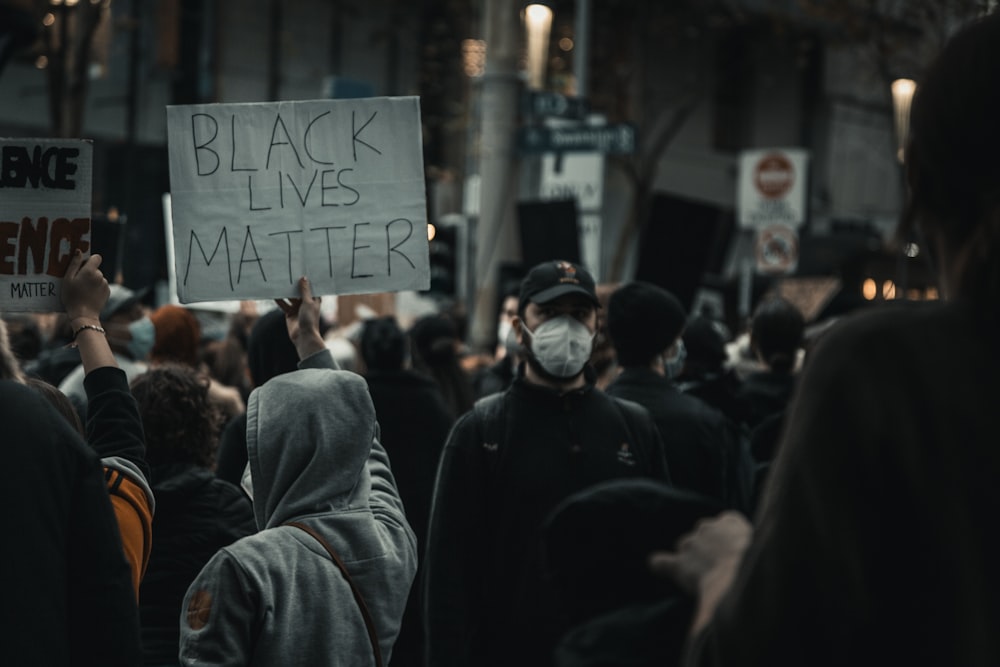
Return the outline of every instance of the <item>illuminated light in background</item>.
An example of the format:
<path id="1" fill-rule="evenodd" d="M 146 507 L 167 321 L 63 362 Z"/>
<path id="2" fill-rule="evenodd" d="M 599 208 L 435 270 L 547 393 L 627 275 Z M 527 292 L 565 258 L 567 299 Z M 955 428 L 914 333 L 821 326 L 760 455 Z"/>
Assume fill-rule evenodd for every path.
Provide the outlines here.
<path id="1" fill-rule="evenodd" d="M 904 162 L 905 157 L 904 153 L 908 134 L 909 120 L 911 103 L 916 87 L 914 80 L 901 78 L 893 81 L 891 85 L 891 89 L 897 136 L 897 157 L 900 163 Z"/>
<path id="2" fill-rule="evenodd" d="M 50 12 L 45 14 L 42 20 L 42 24 L 47 27 L 52 26 L 55 21 L 55 17 L 53 13 Z"/>
<path id="3" fill-rule="evenodd" d="M 574 46 L 574 41 L 568 37 L 564 37 L 559 40 L 558 45 L 561 50 L 565 52 L 571 51 Z"/>
<path id="4" fill-rule="evenodd" d="M 486 57 L 486 41 L 475 39 L 465 39 L 462 43 L 463 65 L 463 71 L 467 76 L 475 78 L 483 76 L 485 71 Z"/>
<path id="5" fill-rule="evenodd" d="M 35 62 L 35 67 L 38 69 L 45 69 L 48 64 L 48 58 L 44 55 L 39 55 Z"/>
<path id="6" fill-rule="evenodd" d="M 935 300 L 939 299 L 939 293 L 937 287 L 927 287 L 925 294 L 925 299 L 930 300 Z"/>
<path id="7" fill-rule="evenodd" d="M 876 283 L 873 279 L 869 278 L 863 282 L 862 289 L 862 294 L 865 299 L 870 301 L 875 299 L 877 295 L 877 287 Z"/>
<path id="8" fill-rule="evenodd" d="M 436 234 L 436 229 L 434 225 L 428 222 L 427 227 L 427 233 L 428 241 L 433 240 Z"/>
<path id="9" fill-rule="evenodd" d="M 535 90 L 540 90 L 544 88 L 549 42 L 553 13 L 549 7 L 539 4 L 532 4 L 527 6 L 524 13 L 527 35 L 527 50 L 528 88 Z"/>
<path id="10" fill-rule="evenodd" d="M 904 252 L 906 256 L 910 258 L 914 258 L 918 256 L 920 251 L 919 246 L 915 243 L 909 242 L 904 247 Z"/>
<path id="11" fill-rule="evenodd" d="M 896 286 L 892 280 L 885 280 L 882 286 L 882 294 L 883 298 L 887 300 L 891 300 L 896 298 Z"/>

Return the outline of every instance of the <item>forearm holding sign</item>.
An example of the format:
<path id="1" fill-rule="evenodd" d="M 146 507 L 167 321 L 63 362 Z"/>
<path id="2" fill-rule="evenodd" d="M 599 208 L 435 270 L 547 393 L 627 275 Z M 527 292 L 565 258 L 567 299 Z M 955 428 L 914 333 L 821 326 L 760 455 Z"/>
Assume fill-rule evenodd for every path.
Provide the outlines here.
<path id="1" fill-rule="evenodd" d="M 86 376 L 84 382 L 88 398 L 87 427 L 88 442 L 102 459 L 108 490 L 118 523 L 126 556 L 131 566 L 136 595 L 149 558 L 151 546 L 151 528 L 154 500 L 148 481 L 149 469 L 145 459 L 145 440 L 137 407 L 129 389 L 125 373 L 120 370 L 106 338 L 99 317 L 109 295 L 109 287 L 100 269 L 101 257 L 96 254 L 85 259 L 78 250 L 70 263 L 62 284 L 62 299 L 73 328 L 74 342 L 79 349 Z"/>

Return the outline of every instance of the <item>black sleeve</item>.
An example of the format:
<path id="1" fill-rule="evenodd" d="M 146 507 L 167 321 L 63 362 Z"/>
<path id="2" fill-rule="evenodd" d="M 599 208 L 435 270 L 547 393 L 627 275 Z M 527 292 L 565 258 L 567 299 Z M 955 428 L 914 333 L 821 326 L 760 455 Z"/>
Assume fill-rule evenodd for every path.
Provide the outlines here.
<path id="1" fill-rule="evenodd" d="M 485 516 L 489 484 L 476 412 L 470 411 L 456 423 L 442 452 L 433 496 L 430 522 L 425 553 L 425 615 L 428 664 L 438 667 L 466 667 L 477 664 L 475 652 L 482 622 L 484 579 L 489 558 Z"/>
<path id="2" fill-rule="evenodd" d="M 232 418 L 226 425 L 220 439 L 217 455 L 216 476 L 239 487 L 248 461 L 246 438 L 247 421 L 245 412 Z"/>
<path id="3" fill-rule="evenodd" d="M 148 481 L 150 472 L 146 459 L 144 433 L 137 405 L 129 389 L 127 376 L 121 369 L 113 367 L 100 367 L 88 373 L 84 380 L 84 387 L 88 397 L 87 422 L 88 442 L 101 458 L 117 457 L 133 462 Z"/>
<path id="4" fill-rule="evenodd" d="M 138 615 L 132 583 L 131 570 L 125 558 L 116 521 L 104 483 L 104 477 L 97 462 L 92 459 L 80 459 L 73 491 L 73 501 L 68 540 L 68 612 L 71 644 L 70 655 L 88 664 L 114 666 L 141 665 Z"/>

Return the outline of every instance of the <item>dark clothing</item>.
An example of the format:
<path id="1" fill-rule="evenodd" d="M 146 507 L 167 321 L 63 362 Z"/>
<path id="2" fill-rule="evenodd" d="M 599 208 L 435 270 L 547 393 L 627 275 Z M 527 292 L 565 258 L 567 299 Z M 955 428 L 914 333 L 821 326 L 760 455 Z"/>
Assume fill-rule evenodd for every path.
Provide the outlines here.
<path id="1" fill-rule="evenodd" d="M 996 415 L 1000 399 L 1000 363 L 995 326 L 981 322 L 981 309 L 970 303 L 934 303 L 889 307 L 843 321 L 826 333 L 808 362 L 792 405 L 752 542 L 730 591 L 723 599 L 706 632 L 696 641 L 691 663 L 710 665 L 995 665 L 1000 663 L 1000 544 L 995 526 L 1000 506 L 1000 453 Z"/>
<path id="2" fill-rule="evenodd" d="M 411 370 L 369 371 L 366 378 L 381 430 L 380 439 L 388 454 L 407 518 L 417 538 L 418 549 L 422 550 L 425 544 L 435 477 L 439 458 L 453 421 L 439 389 L 433 381 Z M 401 628 L 393 652 L 393 666 L 422 665 L 424 652 L 422 611 L 423 599 L 419 584 L 415 584 L 411 590 Z M 416 575 L 418 583 L 422 574 L 422 566 Z"/>
<path id="3" fill-rule="evenodd" d="M 70 341 L 62 341 L 43 350 L 37 358 L 25 364 L 24 370 L 27 375 L 37 378 L 57 387 L 68 374 L 81 364 L 80 352 L 76 347 L 68 348 L 64 345 Z"/>
<path id="4" fill-rule="evenodd" d="M 747 406 L 738 396 L 742 382 L 734 370 L 730 369 L 716 373 L 704 373 L 692 378 L 684 376 L 678 385 L 680 392 L 693 396 L 721 412 L 733 422 L 740 425 L 748 422 Z"/>
<path id="5" fill-rule="evenodd" d="M 744 381 L 737 395 L 738 399 L 743 403 L 746 416 L 746 422 L 751 428 L 755 427 L 768 417 L 785 410 L 794 392 L 796 381 L 796 375 L 766 371 L 749 375 Z"/>
<path id="6" fill-rule="evenodd" d="M 503 409 L 495 429 L 484 429 L 476 410 L 461 417 L 450 434 L 439 466 L 426 553 L 426 620 L 429 664 L 435 667 L 466 666 L 552 665 L 552 649 L 567 627 L 541 575 L 541 531 L 545 517 L 561 500 L 593 484 L 613 478 L 644 477 L 669 481 L 661 441 L 646 411 L 633 403 L 626 408 L 590 384 L 563 395 L 519 377 L 503 396 Z"/>
<path id="7" fill-rule="evenodd" d="M 139 665 L 141 660 L 137 611 L 130 572 L 98 458 L 60 414 L 30 388 L 4 380 L 0 384 L 0 423 L 4 424 L 4 461 L 9 473 L 0 488 L 0 506 L 5 508 L 5 530 L 8 540 L 0 558 L 0 586 L 9 598 L 0 617 L 0 640 L 5 665 Z"/>
<path id="8" fill-rule="evenodd" d="M 649 411 L 660 433 L 672 481 L 675 486 L 697 492 L 719 501 L 728 507 L 746 511 L 752 479 L 751 463 L 743 447 L 736 427 L 719 412 L 693 397 L 681 393 L 672 381 L 648 368 L 626 368 L 606 390 L 609 395 L 639 403 Z"/>
<path id="9" fill-rule="evenodd" d="M 246 437 L 247 419 L 245 412 L 232 418 L 225 426 L 220 438 L 216 459 L 216 477 L 239 487 L 248 461 Z"/>
<path id="10" fill-rule="evenodd" d="M 500 360 L 476 374 L 473 381 L 473 390 L 475 398 L 478 398 L 506 390 L 511 384 L 516 376 L 516 369 L 511 355 L 507 354 Z"/>
<path id="11" fill-rule="evenodd" d="M 153 489 L 157 502 L 152 554 L 140 591 L 140 607 L 144 661 L 149 665 L 176 664 L 179 650 L 179 632 L 178 617 L 185 594 L 190 584 L 217 550 L 257 531 L 252 506 L 243 492 L 232 484 L 216 478 L 212 471 L 190 464 L 169 464 L 154 467 L 152 474 Z"/>

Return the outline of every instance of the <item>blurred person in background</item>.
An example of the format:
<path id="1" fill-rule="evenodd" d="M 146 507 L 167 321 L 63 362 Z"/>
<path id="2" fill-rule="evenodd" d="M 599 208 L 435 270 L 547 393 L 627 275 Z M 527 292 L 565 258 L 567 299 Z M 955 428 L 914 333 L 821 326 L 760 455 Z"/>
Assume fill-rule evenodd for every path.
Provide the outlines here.
<path id="1" fill-rule="evenodd" d="M 156 365 L 133 381 L 131 389 L 139 408 L 146 434 L 147 454 L 157 506 L 152 554 L 140 590 L 140 613 L 144 661 L 150 667 L 176 665 L 179 646 L 178 614 L 187 588 L 217 550 L 255 532 L 256 527 L 251 503 L 237 486 L 218 478 L 212 473 L 222 416 L 217 406 L 210 398 L 207 378 L 189 366 L 170 362 Z"/>
<path id="2" fill-rule="evenodd" d="M 995 414 L 1000 400 L 1000 357 L 996 345 L 1000 321 L 1000 146 L 1000 14 L 992 13 L 959 29 L 916 85 L 905 157 L 908 197 L 899 236 L 933 257 L 944 300 L 926 302 L 898 301 L 839 320 L 810 354 L 794 397 L 755 529 L 736 514 L 724 514 L 679 541 L 676 552 L 655 554 L 651 566 L 679 583 L 699 599 L 687 664 L 720 665 L 1000 665 L 1000 578 L 1000 542 L 994 525 L 1000 505 L 1000 455 Z"/>
<path id="3" fill-rule="evenodd" d="M 367 368 L 365 375 L 381 431 L 381 440 L 389 456 L 407 518 L 416 536 L 418 549 L 422 551 L 425 545 L 432 496 L 438 460 L 454 419 L 437 385 L 430 379 L 409 369 L 409 340 L 393 316 L 368 319 L 361 328 L 360 345 L 361 356 Z M 401 629 L 393 654 L 393 665 L 400 667 L 423 665 L 423 595 L 418 583 L 414 583 L 409 596 Z M 421 578 L 422 568 L 418 568 L 417 581 Z"/>
<path id="4" fill-rule="evenodd" d="M 745 405 L 738 397 L 742 381 L 735 371 L 726 366 L 727 357 L 726 348 L 727 340 L 721 329 L 715 322 L 704 316 L 696 316 L 688 321 L 682 336 L 687 352 L 684 368 L 678 379 L 678 386 L 681 391 L 694 397 L 719 410 L 736 424 L 745 424 L 747 419 Z"/>
<path id="5" fill-rule="evenodd" d="M 747 423 L 752 428 L 757 426 L 765 419 L 777 413 L 783 413 L 795 389 L 798 358 L 804 342 L 805 322 L 801 311 L 789 301 L 779 298 L 770 298 L 758 305 L 753 315 L 750 332 L 750 345 L 755 356 L 766 369 L 747 375 L 737 396 L 744 403 L 747 414 Z"/>
<path id="6" fill-rule="evenodd" d="M 149 356 L 150 364 L 155 366 L 167 363 L 175 363 L 184 365 L 203 374 L 208 384 L 208 397 L 219 409 L 226 420 L 231 419 L 244 412 L 245 404 L 239 390 L 234 387 L 225 385 L 211 376 L 201 362 L 201 349 L 202 333 L 201 326 L 196 316 L 188 309 L 178 305 L 166 304 L 153 311 L 149 316 L 155 327 L 155 340 Z"/>
<path id="7" fill-rule="evenodd" d="M 136 292 L 122 285 L 112 284 L 107 302 L 100 314 L 100 320 L 107 333 L 107 339 L 113 352 L 116 363 L 123 370 L 130 381 L 147 369 L 149 355 L 155 342 L 155 327 L 142 302 L 147 290 Z M 85 372 L 81 364 L 68 374 L 59 385 L 59 389 L 72 401 L 84 418 L 87 401 L 83 383 Z"/>
<path id="8" fill-rule="evenodd" d="M 684 368 L 686 354 L 682 336 L 687 315 L 680 301 L 671 293 L 655 284 L 637 281 L 623 285 L 611 294 L 606 318 L 608 330 L 622 371 L 606 390 L 609 395 L 638 403 L 649 411 L 660 433 L 672 481 L 675 486 L 707 496 L 727 507 L 745 510 L 749 500 L 752 475 L 750 461 L 744 456 L 736 425 L 730 422 L 722 413 L 693 397 L 680 392 L 675 381 Z"/>
<path id="9" fill-rule="evenodd" d="M 444 315 L 426 315 L 415 321 L 408 333 L 412 343 L 412 358 L 414 370 L 424 374 L 434 380 L 440 389 L 453 419 L 470 410 L 474 401 L 471 380 L 460 364 L 460 351 L 463 345 L 457 327 L 452 319 Z"/>
<path id="10" fill-rule="evenodd" d="M 516 335 L 511 324 L 517 313 L 519 286 L 515 284 L 509 286 L 504 290 L 498 315 L 497 338 L 493 364 L 478 371 L 473 378 L 473 393 L 476 398 L 505 390 L 515 378 L 520 360 L 517 350 Z"/>

